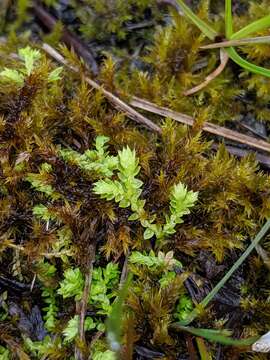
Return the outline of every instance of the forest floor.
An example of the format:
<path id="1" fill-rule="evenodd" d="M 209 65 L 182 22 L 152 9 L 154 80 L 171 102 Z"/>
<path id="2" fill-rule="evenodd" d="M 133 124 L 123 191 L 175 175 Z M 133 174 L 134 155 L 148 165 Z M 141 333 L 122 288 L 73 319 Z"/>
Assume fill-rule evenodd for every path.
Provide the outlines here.
<path id="1" fill-rule="evenodd" d="M 139 360 L 154 359 L 177 360 L 265 360 L 270 347 L 268 337 L 260 339 L 270 328 L 270 239 L 267 233 L 270 226 L 270 125 L 270 41 L 253 40 L 270 36 L 269 0 L 255 1 L 243 0 L 232 3 L 233 30 L 230 34 L 230 1 L 221 1 L 127 0 L 70 0 L 16 1 L 2 0 L 0 9 L 0 359 Z M 220 42 L 235 41 L 228 47 Z"/>

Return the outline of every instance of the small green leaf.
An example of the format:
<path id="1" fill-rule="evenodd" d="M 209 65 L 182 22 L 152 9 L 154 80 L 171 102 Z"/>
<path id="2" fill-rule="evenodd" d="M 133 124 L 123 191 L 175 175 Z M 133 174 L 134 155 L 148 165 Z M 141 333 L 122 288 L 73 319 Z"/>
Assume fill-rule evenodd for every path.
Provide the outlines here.
<path id="1" fill-rule="evenodd" d="M 127 279 L 119 292 L 118 296 L 116 300 L 112 306 L 112 309 L 106 323 L 107 327 L 107 336 L 108 342 L 112 351 L 119 352 L 121 348 L 121 342 L 123 314 L 123 310 L 124 302 L 127 296 L 130 285 L 133 275 L 129 274 Z"/>
<path id="2" fill-rule="evenodd" d="M 103 180 L 97 181 L 94 185 L 93 192 L 101 196 L 101 198 L 105 198 L 106 200 L 110 200 L 115 199 L 116 202 L 120 202 L 123 199 L 125 191 L 121 183 L 116 181 L 112 181 L 111 179 L 105 179 L 107 180 Z"/>
<path id="3" fill-rule="evenodd" d="M 29 76 L 33 70 L 34 64 L 41 56 L 41 54 L 38 50 L 30 48 L 28 45 L 27 47 L 19 49 L 19 55 L 24 61 L 27 75 Z"/>
<path id="4" fill-rule="evenodd" d="M 5 68 L 2 72 L 1 70 L 0 76 L 4 78 L 5 81 L 11 81 L 16 83 L 21 86 L 23 85 L 24 81 L 24 76 L 16 70 Z"/>
<path id="5" fill-rule="evenodd" d="M 268 15 L 260 19 L 249 24 L 243 28 L 231 35 L 229 39 L 234 40 L 240 39 L 244 38 L 253 33 L 258 32 L 262 30 L 266 29 L 270 27 L 270 15 Z"/>
<path id="6" fill-rule="evenodd" d="M 68 269 L 64 272 L 64 278 L 60 283 L 60 287 L 57 292 L 58 294 L 63 296 L 63 298 L 75 297 L 75 300 L 80 300 L 83 292 L 84 284 L 84 279 L 82 274 L 79 268 L 71 269 L 72 268 Z"/>
<path id="7" fill-rule="evenodd" d="M 154 231 L 148 228 L 144 231 L 144 232 L 143 236 L 145 240 L 152 238 L 155 234 Z"/>
<path id="8" fill-rule="evenodd" d="M 225 28 L 226 38 L 229 40 L 233 32 L 232 15 L 231 0 L 225 0 Z"/>
<path id="9" fill-rule="evenodd" d="M 138 220 L 139 219 L 139 215 L 137 213 L 133 213 L 135 214 L 130 215 L 128 219 L 128 220 L 133 221 Z"/>
<path id="10" fill-rule="evenodd" d="M 107 146 L 104 145 L 108 142 L 109 142 L 110 138 L 105 136 L 97 136 L 96 138 L 95 145 L 96 149 L 100 154 L 104 154 L 104 152 L 107 147 Z"/>
<path id="11" fill-rule="evenodd" d="M 204 329 L 182 326 L 178 323 L 175 323 L 172 325 L 174 329 L 188 332 L 194 335 L 202 337 L 212 342 L 216 342 L 224 345 L 241 346 L 248 346 L 253 344 L 260 337 L 255 337 L 244 339 L 235 339 L 230 337 L 232 333 L 231 331 L 227 330 L 222 330 Z"/>
<path id="12" fill-rule="evenodd" d="M 270 77 L 270 70 L 263 67 L 258 66 L 251 63 L 241 57 L 236 51 L 233 47 L 228 48 L 224 49 L 228 54 L 231 59 L 240 66 L 245 69 L 253 73 L 255 73 L 266 77 Z"/>
<path id="13" fill-rule="evenodd" d="M 108 350 L 104 352 L 99 351 L 93 354 L 93 360 L 117 360 L 117 358 L 114 352 L 110 350 Z"/>
<path id="14" fill-rule="evenodd" d="M 9 360 L 11 359 L 11 355 L 10 351 L 6 348 L 0 345 L 0 359 L 3 360 Z"/>
<path id="15" fill-rule="evenodd" d="M 161 277 L 159 281 L 161 289 L 166 287 L 175 279 L 176 275 L 176 273 L 175 272 L 171 272 L 169 271 L 167 272 Z"/>
<path id="16" fill-rule="evenodd" d="M 78 335 L 79 317 L 78 315 L 75 315 L 73 318 L 68 321 L 68 325 L 66 327 L 63 331 L 63 334 L 66 342 L 70 342 Z"/>
<path id="17" fill-rule="evenodd" d="M 169 269 L 173 266 L 181 266 L 181 263 L 176 260 L 172 258 L 168 259 L 164 253 L 160 252 L 159 253 L 157 257 L 153 251 L 150 251 L 149 255 L 141 253 L 138 251 L 133 251 L 129 257 L 129 261 L 134 264 L 149 266 L 147 267 L 152 268 L 150 267 L 156 268 L 160 267 Z"/>
<path id="18" fill-rule="evenodd" d="M 122 150 L 118 152 L 120 166 L 120 170 L 123 175 L 127 177 L 135 177 L 139 172 L 140 168 L 138 165 L 138 159 L 136 158 L 136 154 L 135 150 L 132 150 L 128 147 L 122 149 Z"/>
<path id="19" fill-rule="evenodd" d="M 61 79 L 60 75 L 63 69 L 62 67 L 57 67 L 57 68 L 50 72 L 49 77 L 48 75 L 48 80 L 49 82 L 53 82 Z"/>
<path id="20" fill-rule="evenodd" d="M 45 221 L 55 220 L 56 219 L 56 215 L 51 212 L 47 207 L 42 204 L 38 204 L 33 207 L 33 214 L 39 218 Z"/>
<path id="21" fill-rule="evenodd" d="M 176 311 L 175 316 L 178 320 L 182 321 L 186 319 L 192 310 L 193 308 L 193 303 L 191 299 L 188 296 L 184 295 L 180 297 L 179 302 L 177 306 L 177 313 Z"/>
<path id="22" fill-rule="evenodd" d="M 216 39 L 215 38 L 218 34 L 213 28 L 197 16 L 182 0 L 177 0 L 178 4 L 180 5 L 181 9 L 186 16 L 200 29 L 205 36 L 212 40 Z"/>
<path id="23" fill-rule="evenodd" d="M 92 318 L 90 317 L 86 317 L 85 320 L 85 331 L 89 331 L 94 329 L 95 327 L 96 329 L 96 324 Z"/>

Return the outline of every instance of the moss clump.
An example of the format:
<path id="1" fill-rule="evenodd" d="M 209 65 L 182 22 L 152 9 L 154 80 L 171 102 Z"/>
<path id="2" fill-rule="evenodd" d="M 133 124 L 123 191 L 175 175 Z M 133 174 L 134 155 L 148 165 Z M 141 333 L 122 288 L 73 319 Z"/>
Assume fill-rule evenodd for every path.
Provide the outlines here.
<path id="1" fill-rule="evenodd" d="M 270 177 L 259 170 L 253 156 L 238 160 L 228 154 L 222 144 L 215 154 L 210 150 L 210 143 L 195 129 L 189 130 L 168 120 L 162 124 L 162 138 L 145 131 L 141 132 L 111 107 L 99 93 L 89 88 L 83 81 L 83 75 L 69 73 L 65 70 L 54 81 L 50 81 L 50 74 L 55 73 L 55 65 L 41 54 L 22 81 L 7 85 L 3 76 L 1 86 L 1 176 L 0 180 L 1 196 L 1 267 L 5 268 L 15 254 L 20 266 L 5 271 L 4 275 L 30 283 L 36 273 L 37 283 L 43 289 L 41 297 L 35 289 L 37 297 L 26 297 L 26 304 L 16 299 L 25 313 L 37 303 L 43 308 L 43 318 L 50 334 L 55 334 L 57 340 L 53 344 L 49 338 L 44 338 L 41 349 L 35 335 L 28 335 L 17 325 L 3 334 L 17 335 L 19 350 L 33 354 L 59 354 L 56 356 L 71 356 L 74 350 L 74 327 L 76 315 L 74 294 L 63 297 L 58 283 L 65 285 L 65 294 L 72 289 L 78 291 L 76 276 L 80 276 L 81 292 L 94 243 L 96 247 L 95 268 L 105 269 L 110 260 L 118 260 L 120 266 L 124 255 L 136 250 L 137 256 L 130 268 L 134 275 L 133 290 L 127 301 L 134 315 L 133 321 L 128 315 L 124 322 L 124 341 L 128 346 L 130 339 L 127 328 L 132 320 L 136 340 L 148 347 L 150 343 L 168 357 L 184 352 L 185 344 L 168 328 L 177 315 L 178 300 L 188 295 L 183 284 L 187 276 L 177 274 L 171 255 L 166 255 L 174 251 L 173 257 L 184 271 L 198 271 L 203 278 L 207 275 L 201 266 L 200 259 L 203 254 L 213 254 L 213 262 L 224 263 L 224 271 L 234 259 L 239 250 L 243 249 L 270 213 Z M 142 185 L 142 196 L 147 200 L 145 211 L 151 215 L 155 214 L 157 223 L 162 222 L 168 210 L 170 191 L 173 185 L 181 181 L 194 191 L 199 191 L 199 201 L 172 234 L 161 244 L 143 238 L 142 227 L 138 221 L 128 219 L 132 213 L 128 208 L 122 208 L 113 202 L 100 199 L 93 191 L 93 185 L 97 180 L 97 173 L 78 168 L 76 162 L 65 162 L 60 154 L 60 148 L 69 148 L 81 153 L 93 148 L 94 139 L 101 134 L 110 138 L 108 151 L 113 155 L 126 146 L 136 149 L 141 169 L 139 177 Z M 267 293 L 260 289 L 260 283 L 267 289 L 268 279 L 264 276 L 263 263 L 254 255 L 245 266 L 241 304 L 237 305 L 236 312 L 242 311 L 245 315 L 235 328 L 240 334 L 245 326 L 245 335 L 268 330 L 270 312 L 266 304 Z M 92 308 L 93 314 L 90 327 L 86 334 L 86 344 L 90 344 L 91 338 L 102 326 L 106 313 L 97 308 Z M 223 317 L 218 311 L 205 313 L 198 323 L 203 326 L 218 327 L 218 320 Z M 2 65 L 18 71 L 22 65 L 21 60 L 14 59 L 12 63 L 2 47 Z M 154 267 L 144 262 L 152 248 L 151 259 L 167 265 Z M 103 308 L 110 305 L 111 293 L 103 291 Z M 112 276 L 108 269 L 96 284 L 106 286 L 106 276 Z M 77 268 L 72 277 L 67 278 L 67 272 Z M 11 318 L 8 316 L 2 323 L 7 327 Z M 260 316 L 262 307 L 265 312 L 263 323 Z M 158 247 L 164 255 L 154 255 Z M 1 334 L 1 341 L 10 346 Z M 116 291 L 115 284 L 109 291 Z"/>
<path id="2" fill-rule="evenodd" d="M 223 144 L 213 153 L 210 140 L 195 127 L 191 129 L 168 120 L 159 124 L 162 128 L 161 137 L 136 126 L 110 105 L 100 92 L 93 90 L 84 81 L 85 69 L 75 55 L 62 48 L 65 57 L 81 70 L 76 74 L 63 69 L 61 74 L 54 63 L 40 52 L 29 72 L 21 59 L 10 55 L 18 52 L 18 40 L 11 39 L 7 45 L 0 47 L 0 66 L 10 70 L 2 73 L 0 87 L 0 236 L 1 266 L 0 283 L 6 291 L 0 291 L 0 354 L 8 358 L 11 351 L 27 358 L 71 358 L 78 349 L 87 357 L 92 350 L 93 359 L 114 358 L 105 340 L 104 325 L 117 294 L 121 271 L 125 272 L 125 260 L 129 257 L 129 269 L 133 276 L 132 285 L 128 295 L 123 322 L 123 359 L 136 352 L 134 344 L 150 349 L 164 358 L 173 359 L 188 352 L 184 336 L 178 336 L 170 326 L 175 319 L 184 319 L 188 312 L 203 298 L 235 261 L 270 214 L 270 177 L 260 169 L 252 154 L 240 160 L 229 155 Z M 126 60 L 120 69 L 110 56 L 104 63 L 100 73 L 100 81 L 111 91 L 117 91 L 124 96 L 137 95 L 173 109 L 197 115 L 199 122 L 207 118 L 221 123 L 249 112 L 266 121 L 268 95 L 266 79 L 259 88 L 260 76 L 242 73 L 239 78 L 239 69 L 228 66 L 224 73 L 199 93 L 191 97 L 181 97 L 183 91 L 201 82 L 218 64 L 218 52 L 201 53 L 199 47 L 207 42 L 197 29 L 176 13 L 172 13 L 170 25 L 158 29 L 153 45 L 144 50 L 144 56 L 139 58 L 145 72 L 137 69 Z M 185 214 L 184 223 L 174 222 L 174 231 L 160 243 L 153 237 L 143 236 L 144 230 L 139 220 L 131 217 L 134 210 L 128 206 L 121 207 L 112 199 L 103 199 L 93 190 L 101 175 L 80 165 L 84 155 L 92 151 L 97 136 L 109 137 L 107 152 L 114 157 L 125 148 L 134 149 L 141 170 L 137 175 L 141 199 L 146 199 L 144 210 L 148 218 L 154 218 L 154 224 L 164 224 L 165 215 L 170 213 L 171 190 L 174 184 L 183 183 L 199 196 L 191 212 Z M 247 337 L 267 332 L 270 324 L 269 283 L 262 260 L 254 253 L 230 282 L 225 296 L 216 297 L 212 307 L 203 312 L 195 325 L 213 329 L 232 328 L 235 337 Z M 87 303 L 85 339 L 79 339 L 78 323 L 81 300 L 93 260 L 92 286 Z M 236 22 L 237 27 L 267 6 L 267 1 L 249 6 L 248 15 L 240 12 Z M 225 359 L 237 356 L 246 360 L 251 356 L 234 348 L 224 348 Z M 204 19 L 214 16 L 213 11 L 208 14 L 208 1 L 199 2 L 197 11 Z M 124 21 L 118 20 L 115 32 L 120 40 Z M 242 101 L 243 97 L 260 97 L 260 90 L 263 95 L 257 103 Z M 133 2 L 122 4 L 124 14 L 131 10 Z M 216 15 L 216 28 L 222 31 L 221 15 Z M 254 59 L 267 67 L 267 58 L 261 56 Z M 63 149 L 74 155 L 73 161 L 65 159 Z M 209 344 L 209 351 L 215 356 L 217 349 L 216 344 Z M 117 6 L 116 2 L 101 2 L 100 6 Z M 101 32 L 104 24 L 95 24 L 95 32 Z M 39 318 L 40 332 L 35 326 L 34 315 Z M 114 172 L 109 174 L 113 182 L 119 180 Z M 21 319 L 27 319 L 28 327 L 21 327 Z M 94 165 L 102 169 L 106 161 Z M 140 10 L 150 5 L 139 3 Z M 262 246 L 269 247 L 268 237 Z M 96 2 L 91 2 L 89 7 L 99 6 Z M 94 345 L 91 341 L 99 336 Z M 12 286 L 6 281 L 12 279 Z"/>
<path id="3" fill-rule="evenodd" d="M 131 0 L 125 1 L 113 0 L 109 1 L 87 0 L 80 5 L 78 1 L 72 1 L 72 6 L 81 23 L 80 30 L 83 37 L 89 39 L 108 40 L 113 35 L 115 35 L 116 39 L 121 40 L 125 39 L 130 31 L 132 31 L 132 25 L 140 24 L 140 22 L 147 21 L 147 11 L 149 12 L 154 11 L 156 15 L 157 13 L 156 1 L 147 1 L 143 0 L 137 1 Z M 150 20 L 150 14 L 148 14 L 149 18 Z"/>

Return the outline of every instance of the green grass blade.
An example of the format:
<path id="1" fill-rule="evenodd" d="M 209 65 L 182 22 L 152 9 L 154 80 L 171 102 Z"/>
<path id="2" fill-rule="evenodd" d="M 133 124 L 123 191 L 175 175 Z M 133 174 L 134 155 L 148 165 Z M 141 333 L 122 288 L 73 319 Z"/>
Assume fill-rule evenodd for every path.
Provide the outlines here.
<path id="1" fill-rule="evenodd" d="M 119 292 L 118 296 L 114 303 L 110 314 L 106 322 L 107 332 L 107 339 L 110 347 L 116 354 L 119 353 L 121 346 L 122 324 L 123 316 L 123 308 L 125 300 L 128 294 L 128 292 L 132 278 L 132 274 L 129 274 L 124 284 Z"/>
<path id="2" fill-rule="evenodd" d="M 191 20 L 202 32 L 205 36 L 212 40 L 216 39 L 215 38 L 218 34 L 213 28 L 201 19 L 181 0 L 177 0 L 178 3 L 185 16 Z"/>
<path id="3" fill-rule="evenodd" d="M 229 39 L 230 39 L 233 32 L 232 14 L 232 11 L 231 0 L 225 0 L 225 30 L 226 38 Z"/>
<path id="4" fill-rule="evenodd" d="M 205 308 L 218 292 L 224 285 L 232 275 L 238 268 L 246 259 L 258 244 L 262 238 L 263 238 L 269 229 L 270 227 L 270 218 L 261 229 L 258 233 L 255 238 L 248 247 L 245 251 L 233 265 L 231 268 L 219 282 L 202 301 L 199 305 L 200 308 Z M 180 322 L 179 324 L 182 325 L 187 325 L 191 323 L 198 315 L 199 313 L 198 309 L 195 308 L 188 316 L 185 320 Z"/>
<path id="5" fill-rule="evenodd" d="M 230 337 L 230 331 L 226 330 L 203 329 L 198 328 L 183 326 L 182 327 L 179 323 L 175 323 L 171 325 L 173 326 L 172 327 L 177 330 L 186 331 L 196 336 L 198 336 L 207 339 L 207 340 L 225 345 L 238 346 L 249 346 L 251 345 L 258 340 L 259 337 L 252 337 L 244 339 L 235 339 Z"/>
<path id="6" fill-rule="evenodd" d="M 245 69 L 253 73 L 255 73 L 266 77 L 270 77 L 270 70 L 263 67 L 258 66 L 251 63 L 244 59 L 238 54 L 234 48 L 230 47 L 231 48 L 226 48 L 225 50 L 228 54 L 231 59 L 240 66 Z"/>
<path id="7" fill-rule="evenodd" d="M 196 341 L 198 349 L 200 356 L 200 360 L 212 360 L 212 358 L 211 354 L 208 350 L 206 345 L 204 339 L 200 337 L 196 337 Z"/>
<path id="8" fill-rule="evenodd" d="M 253 33 L 258 31 L 263 30 L 270 27 L 270 15 L 268 15 L 264 17 L 256 21 L 255 21 L 243 28 L 231 35 L 230 39 L 235 39 L 233 40 L 244 38 Z"/>

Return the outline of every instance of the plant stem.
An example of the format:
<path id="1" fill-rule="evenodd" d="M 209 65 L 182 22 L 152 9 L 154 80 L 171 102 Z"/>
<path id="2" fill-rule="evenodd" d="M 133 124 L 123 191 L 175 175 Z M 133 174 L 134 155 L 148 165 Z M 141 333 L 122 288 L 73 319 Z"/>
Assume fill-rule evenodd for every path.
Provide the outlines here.
<path id="1" fill-rule="evenodd" d="M 254 65 L 254 64 L 249 62 L 244 59 L 237 53 L 233 47 L 230 47 L 225 49 L 231 59 L 241 67 L 249 71 L 266 77 L 270 77 L 270 70 L 260 66 Z"/>
<path id="2" fill-rule="evenodd" d="M 231 0 L 225 0 L 225 28 L 226 38 L 229 40 L 233 32 L 232 17 L 232 11 Z"/>
<path id="3" fill-rule="evenodd" d="M 202 301 L 199 305 L 200 305 L 200 308 L 205 308 L 218 292 L 232 275 L 241 265 L 254 249 L 265 235 L 269 229 L 270 227 L 270 218 L 264 225 L 258 233 L 255 238 L 248 247 L 245 251 L 233 265 L 231 268 L 219 282 Z M 180 321 L 181 325 L 187 325 L 191 323 L 198 315 L 199 314 L 198 309 L 194 309 L 190 314 L 186 320 L 181 322 Z"/>
<path id="4" fill-rule="evenodd" d="M 195 14 L 193 12 L 185 3 L 183 0 L 177 0 L 178 3 L 185 16 L 187 16 L 202 32 L 205 36 L 212 40 L 216 39 L 215 38 L 218 34 L 213 28 Z"/>
<path id="5" fill-rule="evenodd" d="M 226 47 L 239 46 L 256 44 L 260 43 L 261 44 L 270 43 L 270 36 L 260 36 L 258 37 L 245 38 L 243 39 L 235 40 L 221 41 L 223 42 L 214 43 L 207 45 L 201 46 L 200 49 L 207 49 L 222 48 Z"/>

